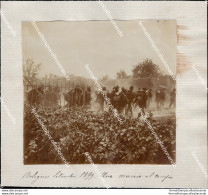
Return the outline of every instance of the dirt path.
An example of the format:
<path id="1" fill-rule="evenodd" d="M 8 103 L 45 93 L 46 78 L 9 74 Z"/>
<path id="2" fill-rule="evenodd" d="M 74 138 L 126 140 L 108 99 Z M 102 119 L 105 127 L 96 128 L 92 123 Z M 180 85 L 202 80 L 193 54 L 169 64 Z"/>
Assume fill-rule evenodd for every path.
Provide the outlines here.
<path id="1" fill-rule="evenodd" d="M 156 103 L 153 102 L 148 109 L 145 110 L 145 113 L 147 113 L 151 111 L 152 115 L 153 113 L 153 118 L 159 118 L 164 117 L 175 116 L 176 109 L 174 108 L 169 108 L 169 105 L 167 101 L 164 106 L 164 107 L 158 110 L 156 106 Z M 136 117 L 138 114 L 138 108 L 135 109 L 134 107 L 133 111 L 133 115 Z"/>
<path id="2" fill-rule="evenodd" d="M 164 108 L 158 110 L 156 107 L 156 104 L 153 102 L 148 109 L 145 110 L 145 112 L 146 114 L 151 111 L 152 115 L 153 113 L 153 118 L 159 118 L 175 116 L 175 110 L 176 112 L 175 108 L 168 108 L 168 103 L 167 101 L 164 107 Z M 92 105 L 91 108 L 92 111 L 97 112 L 98 108 L 99 110 L 99 105 L 96 103 Z M 138 116 L 139 108 L 138 110 L 138 106 L 137 108 L 133 108 L 133 116 L 136 117 Z M 109 109 L 107 105 L 105 105 L 104 108 L 105 111 L 109 111 L 107 110 Z"/>

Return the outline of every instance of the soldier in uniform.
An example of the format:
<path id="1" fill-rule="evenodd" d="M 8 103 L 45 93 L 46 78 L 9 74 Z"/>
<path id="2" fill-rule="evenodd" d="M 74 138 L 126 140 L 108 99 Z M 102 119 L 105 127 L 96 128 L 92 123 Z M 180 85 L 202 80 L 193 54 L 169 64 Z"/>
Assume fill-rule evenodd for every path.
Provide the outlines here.
<path id="1" fill-rule="evenodd" d="M 147 95 L 147 107 L 149 107 L 151 102 L 152 102 L 152 90 L 150 89 L 146 91 Z"/>
<path id="2" fill-rule="evenodd" d="M 132 108 L 132 104 L 134 97 L 134 92 L 133 91 L 134 87 L 132 85 L 126 93 L 126 98 L 127 102 L 126 113 L 127 115 L 130 111 L 131 115 L 133 114 Z"/>
<path id="3" fill-rule="evenodd" d="M 136 97 L 134 101 L 135 104 L 136 102 L 136 106 L 138 105 L 141 110 L 142 113 L 145 114 L 145 111 L 144 110 L 146 106 L 146 97 L 147 99 L 146 93 L 144 89 L 138 89 L 136 93 Z M 141 113 L 139 111 L 138 116 L 139 118 L 141 114 Z"/>
<path id="4" fill-rule="evenodd" d="M 176 89 L 175 88 L 171 91 L 170 96 L 170 100 L 169 109 L 173 104 L 175 108 L 176 104 Z"/>
<path id="5" fill-rule="evenodd" d="M 87 87 L 87 89 L 85 93 L 85 101 L 86 99 L 85 105 L 91 106 L 90 105 L 91 99 L 91 88 L 89 87 Z"/>
<path id="6" fill-rule="evenodd" d="M 97 95 L 96 103 L 97 102 L 98 102 L 100 106 L 99 111 L 98 109 L 98 113 L 100 111 L 104 112 L 104 104 L 105 100 L 102 93 L 100 91 Z M 102 89 L 105 94 L 106 88 L 107 87 L 103 87 Z"/>
<path id="7" fill-rule="evenodd" d="M 118 95 L 119 90 L 119 86 L 118 85 L 114 87 L 111 93 L 112 95 L 116 95 L 114 94 Z"/>
<path id="8" fill-rule="evenodd" d="M 44 88 L 45 87 L 41 86 L 40 87 L 32 89 L 28 92 L 27 96 L 29 103 L 29 104 L 34 105 L 36 104 L 37 105 L 41 104 L 43 102 L 40 100 L 44 99 L 42 97 L 43 95 L 44 97 Z M 42 94 L 42 96 L 40 95 Z"/>
<path id="9" fill-rule="evenodd" d="M 161 106 L 164 107 L 165 101 L 166 96 L 165 89 L 163 89 L 162 88 L 161 92 L 160 96 L 161 95 L 160 99 L 161 103 Z"/>
<path id="10" fill-rule="evenodd" d="M 160 109 L 160 103 L 161 99 L 160 101 L 161 97 L 161 91 L 159 90 L 157 90 L 155 96 L 155 100 L 157 105 L 157 109 Z"/>
<path id="11" fill-rule="evenodd" d="M 147 106 L 147 89 L 145 88 L 143 88 L 143 103 L 145 110 Z"/>
<path id="12" fill-rule="evenodd" d="M 70 90 L 64 93 L 63 93 L 65 101 L 67 102 L 67 106 L 69 107 L 70 106 L 74 106 L 75 102 L 74 101 L 74 90 L 72 87 Z"/>
<path id="13" fill-rule="evenodd" d="M 77 105 L 78 106 L 82 105 L 82 88 L 81 90 L 80 86 L 77 85 L 75 88 L 74 93 L 75 107 Z"/>

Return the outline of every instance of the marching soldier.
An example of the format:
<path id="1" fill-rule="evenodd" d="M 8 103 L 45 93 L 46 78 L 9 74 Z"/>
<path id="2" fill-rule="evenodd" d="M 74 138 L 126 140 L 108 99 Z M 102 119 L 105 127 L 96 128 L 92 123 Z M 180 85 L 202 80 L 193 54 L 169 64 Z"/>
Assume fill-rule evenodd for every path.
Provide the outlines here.
<path id="1" fill-rule="evenodd" d="M 175 88 L 171 91 L 170 96 L 170 100 L 169 109 L 173 104 L 175 108 L 176 104 L 176 89 Z"/>
<path id="2" fill-rule="evenodd" d="M 144 110 L 146 106 L 146 102 L 147 98 L 146 93 L 144 89 L 138 89 L 136 93 L 136 97 L 134 101 L 135 104 L 136 102 L 136 106 L 140 106 L 138 107 L 140 108 L 142 113 L 145 114 L 145 111 Z M 138 116 L 139 117 L 140 117 L 141 113 L 139 111 Z"/>
<path id="3" fill-rule="evenodd" d="M 85 104 L 89 106 L 90 106 L 91 98 L 91 88 L 89 87 L 87 87 L 87 89 L 85 93 L 85 100 L 86 100 Z"/>
<path id="4" fill-rule="evenodd" d="M 149 107 L 151 102 L 152 102 L 152 91 L 153 90 L 149 89 L 145 92 L 147 92 L 147 107 Z"/>
<path id="5" fill-rule="evenodd" d="M 96 102 L 98 102 L 100 106 L 99 111 L 98 109 L 98 113 L 100 111 L 104 112 L 104 104 L 105 100 L 102 93 L 100 91 L 97 96 Z M 104 93 L 106 91 L 106 87 L 104 87 L 102 89 Z"/>
<path id="6" fill-rule="evenodd" d="M 161 95 L 161 91 L 159 90 L 157 90 L 155 96 L 155 100 L 157 105 L 157 109 L 160 109 Z"/>
<path id="7" fill-rule="evenodd" d="M 162 89 L 161 91 L 161 95 L 160 99 L 161 103 L 161 106 L 164 107 L 165 101 L 166 96 L 165 89 Z"/>
<path id="8" fill-rule="evenodd" d="M 132 85 L 126 93 L 127 106 L 126 110 L 126 114 L 128 114 L 130 111 L 131 115 L 133 114 L 132 107 L 132 102 L 134 98 L 134 94 L 133 91 L 134 87 Z"/>

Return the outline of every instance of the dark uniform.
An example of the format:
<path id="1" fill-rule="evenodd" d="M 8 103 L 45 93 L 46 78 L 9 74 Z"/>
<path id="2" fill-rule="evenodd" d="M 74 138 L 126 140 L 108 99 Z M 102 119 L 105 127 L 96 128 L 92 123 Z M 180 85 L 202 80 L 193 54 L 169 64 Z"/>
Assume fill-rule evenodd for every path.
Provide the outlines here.
<path id="1" fill-rule="evenodd" d="M 157 92 L 156 90 L 155 98 L 156 96 L 155 100 L 157 105 L 157 109 L 161 108 L 160 107 L 161 99 L 161 92 L 159 89 Z"/>
<path id="2" fill-rule="evenodd" d="M 100 105 L 100 107 L 98 111 L 102 111 L 103 113 L 104 109 L 104 105 L 105 99 L 102 93 L 100 91 L 97 95 L 96 103 L 97 101 Z M 102 89 L 104 93 L 106 90 L 106 88 L 104 87 Z"/>
<path id="3" fill-rule="evenodd" d="M 176 91 L 174 88 L 170 94 L 170 100 L 169 109 L 173 104 L 175 108 L 176 104 Z"/>
<path id="4" fill-rule="evenodd" d="M 91 99 L 91 89 L 89 86 L 85 92 L 85 105 L 90 105 Z"/>
<path id="5" fill-rule="evenodd" d="M 136 97 L 134 103 L 135 103 L 141 108 L 143 115 L 145 113 L 144 110 L 146 107 L 146 102 L 147 98 L 146 91 L 145 92 L 142 88 L 141 90 L 138 90 L 136 94 Z M 140 113 L 137 115 L 140 116 Z"/>
<path id="6" fill-rule="evenodd" d="M 130 111 L 131 115 L 133 114 L 132 107 L 132 103 L 134 98 L 134 94 L 133 91 L 134 87 L 132 85 L 130 88 L 126 93 L 126 99 L 127 103 L 126 112 L 127 115 Z"/>
<path id="7" fill-rule="evenodd" d="M 151 90 L 147 90 L 146 94 L 147 92 L 147 107 L 149 107 L 151 102 L 152 102 L 152 90 L 150 89 Z"/>
<path id="8" fill-rule="evenodd" d="M 165 100 L 166 96 L 165 89 L 162 90 L 160 96 L 161 94 L 160 100 L 161 102 L 161 106 L 164 107 Z"/>

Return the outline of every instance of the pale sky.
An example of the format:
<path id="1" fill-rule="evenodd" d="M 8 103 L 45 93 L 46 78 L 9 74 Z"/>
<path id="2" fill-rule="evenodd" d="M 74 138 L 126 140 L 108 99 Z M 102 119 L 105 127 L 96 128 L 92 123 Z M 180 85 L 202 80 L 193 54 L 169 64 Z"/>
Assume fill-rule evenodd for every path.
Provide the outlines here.
<path id="1" fill-rule="evenodd" d="M 120 37 L 113 25 L 110 21 L 98 21 L 76 22 L 66 22 L 62 21 L 48 22 L 36 22 L 36 24 L 60 62 L 64 69 L 69 74 L 80 76 L 90 77 L 84 66 L 88 64 L 90 69 L 97 78 L 108 74 L 111 78 L 115 78 L 117 72 L 124 69 L 128 74 L 132 74 L 132 67 L 143 61 L 144 59 L 149 58 L 165 72 L 168 71 L 152 47 L 138 23 L 139 20 L 125 21 L 115 21 L 116 23 L 124 37 Z M 144 26 L 161 53 L 164 57 L 173 73 L 175 74 L 176 70 L 176 61 L 177 43 L 176 24 L 176 20 L 163 20 L 159 21 L 153 20 L 143 20 L 143 26 Z M 23 22 L 22 26 L 23 60 L 30 58 L 36 63 L 42 63 L 42 68 L 39 74 L 42 76 L 48 74 L 54 74 L 59 76 L 63 76 L 63 74 L 53 59 L 33 26 L 31 22 Z"/>

